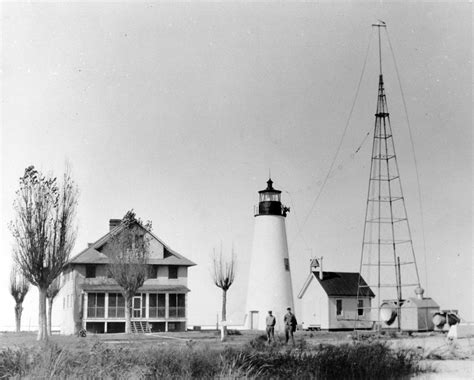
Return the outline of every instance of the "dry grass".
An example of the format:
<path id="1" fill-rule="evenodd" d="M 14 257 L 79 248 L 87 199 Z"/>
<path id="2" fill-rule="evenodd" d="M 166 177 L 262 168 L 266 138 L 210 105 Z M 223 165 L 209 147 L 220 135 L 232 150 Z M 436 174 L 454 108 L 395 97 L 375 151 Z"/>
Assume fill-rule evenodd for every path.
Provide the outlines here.
<path id="1" fill-rule="evenodd" d="M 419 362 L 429 351 L 393 345 L 391 339 L 376 339 L 354 342 L 350 333 L 328 333 L 320 332 L 310 333 L 296 332 L 296 347 L 282 345 L 282 336 L 277 337 L 277 343 L 268 345 L 259 333 L 251 332 L 229 336 L 227 342 L 221 343 L 217 331 L 140 335 L 113 334 L 101 335 L 89 335 L 85 338 L 55 335 L 46 343 L 36 342 L 34 333 L 0 333 L 0 378 L 16 377 L 53 378 L 146 378 L 270 378 L 275 379 L 298 378 L 315 378 L 322 379 L 345 378 L 375 379 L 408 376 L 419 371 Z M 408 343 L 411 338 L 404 338 Z"/>

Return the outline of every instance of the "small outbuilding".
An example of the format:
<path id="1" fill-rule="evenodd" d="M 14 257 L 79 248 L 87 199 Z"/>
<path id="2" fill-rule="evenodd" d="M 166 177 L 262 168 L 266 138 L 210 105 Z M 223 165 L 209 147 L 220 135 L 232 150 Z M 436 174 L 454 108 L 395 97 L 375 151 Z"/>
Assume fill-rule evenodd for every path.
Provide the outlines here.
<path id="1" fill-rule="evenodd" d="M 435 326 L 434 327 L 433 319 L 434 315 L 439 312 L 440 308 L 438 304 L 431 298 L 427 298 L 423 297 L 423 289 L 418 287 L 415 291 L 417 297 L 411 297 L 405 300 L 401 307 L 401 312 L 400 310 L 401 317 L 400 321 L 402 330 L 407 331 L 433 331 Z"/>
<path id="2" fill-rule="evenodd" d="M 323 272 L 320 267 L 318 271 L 312 264 L 311 271 L 298 296 L 301 301 L 301 310 L 300 319 L 303 329 L 310 330 L 314 329 L 333 330 L 351 330 L 355 328 L 372 328 L 372 322 L 370 316 L 370 312 L 372 299 L 375 295 L 358 272 Z M 362 286 L 358 297 L 358 291 L 359 277 Z"/>

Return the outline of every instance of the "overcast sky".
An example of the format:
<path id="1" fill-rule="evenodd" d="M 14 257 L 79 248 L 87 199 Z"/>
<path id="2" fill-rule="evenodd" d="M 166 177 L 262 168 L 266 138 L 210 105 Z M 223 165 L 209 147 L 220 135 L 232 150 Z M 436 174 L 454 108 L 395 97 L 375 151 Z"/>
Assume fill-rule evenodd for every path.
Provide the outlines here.
<path id="1" fill-rule="evenodd" d="M 199 264 L 190 269 L 190 324 L 214 324 L 221 298 L 209 275 L 212 250 L 222 244 L 228 254 L 233 246 L 238 258 L 237 278 L 228 295 L 231 322 L 243 322 L 257 191 L 265 187 L 269 171 L 286 204 L 291 207 L 287 222 L 294 291 L 297 295 L 307 275 L 310 256 L 324 256 L 324 270 L 358 272 L 364 219 L 378 79 L 376 40 L 371 25 L 379 19 L 386 21 L 407 106 L 420 182 L 421 208 L 412 145 L 393 58 L 384 34 L 383 47 L 386 91 L 404 191 L 425 296 L 433 297 L 442 307 L 459 309 L 464 320 L 473 320 L 472 205 L 472 5 L 467 2 L 385 2 L 290 3 L 268 4 L 243 3 L 1 3 L 1 239 L 0 298 L 5 311 L 0 315 L 0 329 L 14 327 L 13 299 L 8 292 L 8 276 L 11 264 L 12 238 L 6 224 L 13 218 L 12 205 L 19 178 L 28 164 L 60 176 L 68 160 L 80 189 L 75 254 L 108 232 L 108 219 L 121 217 L 132 207 L 143 220 L 152 220 L 155 234 L 176 251 Z M 328 181 L 317 198 L 337 150 L 353 104 L 370 40 L 367 63 L 349 125 Z M 25 302 L 23 327 L 37 325 L 37 293 L 31 292 Z"/>

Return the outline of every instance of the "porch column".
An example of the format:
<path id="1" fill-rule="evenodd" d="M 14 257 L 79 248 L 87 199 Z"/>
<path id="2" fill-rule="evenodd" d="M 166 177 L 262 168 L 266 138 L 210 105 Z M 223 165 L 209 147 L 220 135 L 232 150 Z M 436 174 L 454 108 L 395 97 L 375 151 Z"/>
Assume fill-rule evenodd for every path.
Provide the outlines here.
<path id="1" fill-rule="evenodd" d="M 82 329 L 86 329 L 86 321 L 88 317 L 88 294 L 86 291 L 84 294 L 83 315 L 82 324 Z"/>
<path id="2" fill-rule="evenodd" d="M 107 325 L 108 312 L 108 301 L 109 293 L 107 292 L 105 292 L 104 303 L 104 317 L 105 321 L 104 322 L 104 333 L 108 333 L 107 332 L 108 323 Z"/>
<path id="3" fill-rule="evenodd" d="M 185 297 L 185 318 L 184 316 L 185 320 L 184 322 L 185 324 L 185 331 L 187 331 L 187 318 L 188 302 L 188 297 L 187 293 L 184 293 Z"/>
<path id="4" fill-rule="evenodd" d="M 107 319 L 108 317 L 108 308 L 109 302 L 108 304 L 109 293 L 107 292 L 105 293 L 104 302 L 104 318 Z"/>
<path id="5" fill-rule="evenodd" d="M 148 320 L 149 318 L 149 293 L 146 293 L 146 298 L 145 296 L 146 302 L 145 318 Z"/>
<path id="6" fill-rule="evenodd" d="M 168 332 L 168 328 L 169 310 L 169 293 L 165 293 L 165 320 L 166 318 L 165 325 L 165 332 Z"/>

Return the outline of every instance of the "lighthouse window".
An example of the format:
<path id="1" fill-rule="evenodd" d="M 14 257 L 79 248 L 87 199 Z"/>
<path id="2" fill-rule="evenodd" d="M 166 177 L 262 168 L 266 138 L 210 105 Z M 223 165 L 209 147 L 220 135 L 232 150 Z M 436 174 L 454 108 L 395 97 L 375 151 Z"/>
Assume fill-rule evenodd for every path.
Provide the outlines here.
<path id="1" fill-rule="evenodd" d="M 288 258 L 284 258 L 284 263 L 285 269 L 286 271 L 290 271 L 289 260 Z"/>
<path id="2" fill-rule="evenodd" d="M 262 193 L 260 197 L 260 201 L 275 201 L 279 202 L 280 200 L 280 195 L 277 193 Z"/>

